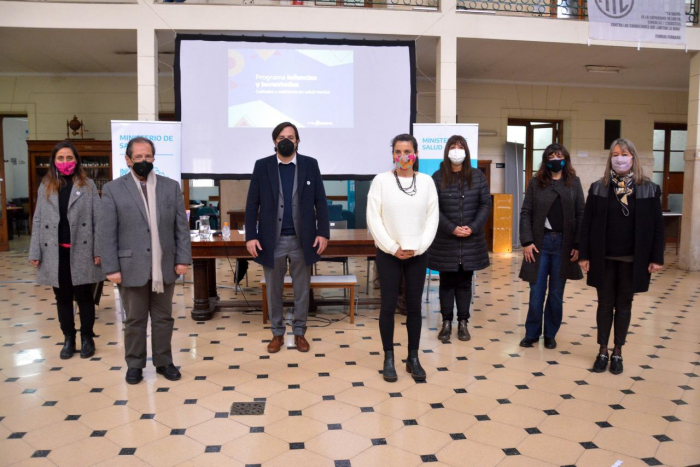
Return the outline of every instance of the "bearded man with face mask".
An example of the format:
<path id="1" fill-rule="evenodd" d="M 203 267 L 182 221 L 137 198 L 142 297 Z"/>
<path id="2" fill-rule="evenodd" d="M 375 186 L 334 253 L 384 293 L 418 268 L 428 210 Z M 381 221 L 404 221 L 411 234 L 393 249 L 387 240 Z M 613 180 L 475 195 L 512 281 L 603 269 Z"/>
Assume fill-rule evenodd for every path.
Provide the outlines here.
<path id="1" fill-rule="evenodd" d="M 126 376 L 127 384 L 138 384 L 143 378 L 142 372 L 147 360 L 147 327 L 149 315 L 151 320 L 152 359 L 157 373 L 172 381 L 180 380 L 181 374 L 173 363 L 171 345 L 174 320 L 172 316 L 172 300 L 175 282 L 179 275 L 186 273 L 191 262 L 191 247 L 188 223 L 179 182 L 154 173 L 155 146 L 149 139 L 138 137 L 130 140 L 127 146 L 125 160 L 131 170 L 125 175 L 103 186 L 98 229 L 103 270 L 108 280 L 117 285 L 126 314 L 125 329 L 125 355 L 128 368 Z"/>
<path id="2" fill-rule="evenodd" d="M 278 125 L 272 132 L 272 138 L 275 145 L 275 154 L 256 161 L 248 193 L 245 216 L 245 233 L 247 250 L 257 263 L 262 264 L 267 286 L 267 299 L 273 336 L 267 348 L 269 353 L 278 353 L 284 343 L 286 329 L 283 313 L 283 289 L 288 259 L 294 294 L 294 317 L 293 321 L 294 347 L 301 352 L 309 352 L 310 346 L 304 336 L 309 306 L 309 293 L 311 266 L 320 259 L 330 237 L 330 226 L 326 195 L 317 160 L 297 153 L 300 140 L 297 127 L 288 121 Z"/>

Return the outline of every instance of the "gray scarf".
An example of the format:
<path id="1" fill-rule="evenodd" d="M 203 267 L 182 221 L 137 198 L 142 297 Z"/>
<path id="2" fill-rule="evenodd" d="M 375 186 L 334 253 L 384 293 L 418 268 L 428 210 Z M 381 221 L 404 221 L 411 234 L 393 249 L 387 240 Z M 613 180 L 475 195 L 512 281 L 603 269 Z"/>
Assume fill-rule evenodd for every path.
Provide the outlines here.
<path id="1" fill-rule="evenodd" d="M 146 209 L 150 231 L 152 260 L 151 269 L 152 292 L 163 293 L 164 289 L 162 267 L 162 248 L 160 243 L 157 216 L 157 204 L 156 193 L 157 175 L 151 170 L 146 180 L 146 188 L 148 199 L 148 203 L 144 195 L 141 187 L 141 183 L 132 169 L 131 173 Z"/>

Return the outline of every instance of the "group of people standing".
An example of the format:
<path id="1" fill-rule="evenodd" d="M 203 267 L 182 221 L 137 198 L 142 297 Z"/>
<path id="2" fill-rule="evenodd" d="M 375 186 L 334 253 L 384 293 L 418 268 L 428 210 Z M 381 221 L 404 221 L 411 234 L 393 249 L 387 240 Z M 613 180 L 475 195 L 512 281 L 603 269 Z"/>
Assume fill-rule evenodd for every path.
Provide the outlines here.
<path id="1" fill-rule="evenodd" d="M 592 371 L 618 373 L 623 372 L 622 351 L 630 324 L 633 294 L 648 291 L 651 274 L 662 269 L 664 253 L 664 230 L 659 187 L 645 176 L 634 144 L 625 138 L 612 142 L 603 177 L 591 185 L 588 198 L 584 200 L 582 185 L 572 165 L 570 154 L 562 144 L 552 144 L 544 150 L 539 169 L 528 185 L 520 215 L 520 238 L 524 257 L 519 278 L 530 283 L 530 293 L 522 347 L 533 347 L 543 334 L 545 349 L 557 348 L 556 335 L 562 324 L 565 281 L 583 279 L 582 269 L 588 273 L 588 285 L 596 288 L 598 294 L 597 325 L 599 350 Z M 472 170 L 467 143 L 461 136 L 452 136 L 445 145 L 443 162 L 431 178 L 418 172 L 418 144 L 411 135 L 398 135 L 392 142 L 395 170 L 375 176 L 368 198 L 367 222 L 377 247 L 377 265 L 381 280 L 380 330 L 385 355 L 383 373 L 385 381 L 396 382 L 393 330 L 400 276 L 404 275 L 407 311 L 408 353 L 406 368 L 415 380 L 425 380 L 426 375 L 418 359 L 421 324 L 421 297 L 427 267 L 440 272 L 439 298 L 443 322 L 437 338 L 446 342 L 451 338 L 455 304 L 457 309 L 458 340 L 470 340 L 468 325 L 473 273 L 490 266 L 483 231 L 492 205 L 487 181 L 480 170 Z M 614 324 L 613 355 L 608 352 L 609 338 Z"/>
<path id="2" fill-rule="evenodd" d="M 190 235 L 179 182 L 156 174 L 153 170 L 155 147 L 149 139 L 138 137 L 129 141 L 125 156 L 129 173 L 104 185 L 101 196 L 94 182 L 87 177 L 80 157 L 74 145 L 67 141 L 58 143 L 53 150 L 47 172 L 39 188 L 28 260 L 38 269 L 37 283 L 53 286 L 61 329 L 65 339 L 60 354 L 60 359 L 71 359 L 77 351 L 73 301 L 77 301 L 81 323 L 80 329 L 81 339 L 80 358 L 89 358 L 95 354 L 94 329 L 96 284 L 106 278 L 118 286 L 125 313 L 125 355 L 127 364 L 126 383 L 137 385 L 142 379 L 147 360 L 147 340 L 149 315 L 151 322 L 152 359 L 157 373 L 174 382 L 182 376 L 173 363 L 171 345 L 174 320 L 172 316 L 172 299 L 176 277 L 186 273 L 191 262 Z"/>
<path id="3" fill-rule="evenodd" d="M 562 146 L 554 143 L 545 149 L 539 170 L 528 186 L 520 216 L 520 236 L 524 258 L 520 277 L 531 284 L 525 336 L 519 345 L 531 348 L 543 335 L 545 348 L 554 349 L 557 345 L 555 338 L 562 321 L 564 291 L 567 279 L 576 280 L 583 278 L 582 270 L 587 273 L 587 284 L 596 289 L 598 298 L 596 318 L 599 352 L 592 367 L 595 372 L 609 371 L 615 375 L 623 372 L 622 350 L 630 325 L 633 294 L 648 291 L 651 275 L 663 268 L 665 243 L 660 188 L 643 174 L 642 165 L 632 141 L 620 138 L 611 144 L 603 177 L 591 185 L 588 196 L 584 203 L 582 186 L 572 166 L 569 152 Z M 609 338 L 614 324 L 614 344 L 612 355 L 608 352 Z"/>
<path id="4" fill-rule="evenodd" d="M 96 186 L 86 175 L 75 147 L 69 142 L 58 143 L 52 154 L 48 171 L 39 188 L 29 260 L 38 270 L 38 282 L 54 287 L 60 324 L 66 340 L 59 357 L 69 359 L 77 352 L 73 300 L 77 300 L 81 321 L 81 358 L 94 356 L 95 284 L 105 278 L 118 286 L 126 313 L 125 346 L 128 384 L 141 382 L 147 359 L 147 323 L 150 315 L 153 361 L 157 372 L 172 381 L 181 377 L 172 360 L 172 298 L 176 277 L 186 273 L 191 262 L 190 234 L 178 181 L 154 174 L 155 147 L 149 139 L 133 138 L 125 149 L 129 173 L 105 185 L 100 199 Z M 565 281 L 581 279 L 588 272 L 588 284 L 598 290 L 598 353 L 592 370 L 622 373 L 622 350 L 630 323 L 633 293 L 648 291 L 651 274 L 663 268 L 664 236 L 659 187 L 644 176 L 634 144 L 620 138 L 612 144 L 603 177 L 591 185 L 587 201 L 566 147 L 556 143 L 545 148 L 539 170 L 529 183 L 520 215 L 520 236 L 524 259 L 519 277 L 531 284 L 523 347 L 533 347 L 544 334 L 544 348 L 556 349 L 556 335 L 562 322 Z M 406 369 L 417 382 L 427 379 L 418 357 L 422 324 L 421 301 L 427 267 L 440 273 L 439 299 L 443 322 L 437 338 L 444 342 L 451 340 L 455 306 L 457 310 L 457 339 L 470 341 L 469 324 L 474 272 L 490 266 L 484 231 L 492 205 L 488 182 L 481 171 L 473 168 L 467 141 L 457 134 L 447 140 L 440 168 L 431 176 L 419 172 L 418 142 L 411 134 L 400 134 L 391 141 L 393 169 L 375 176 L 367 197 L 367 224 L 375 243 L 381 295 L 379 326 L 384 355 L 383 378 L 390 382 L 396 381 L 394 329 L 396 307 L 401 287 L 405 296 L 408 343 Z M 311 350 L 306 337 L 311 266 L 320 259 L 330 237 L 327 201 L 317 160 L 297 153 L 301 138 L 296 126 L 286 121 L 272 130 L 275 154 L 256 162 L 246 202 L 246 248 L 263 268 L 273 336 L 267 347 L 269 354 L 281 351 L 286 331 L 283 303 L 284 278 L 289 266 L 294 291 L 293 346 L 302 353 Z M 607 352 L 612 325 L 615 329 L 612 356 Z"/>

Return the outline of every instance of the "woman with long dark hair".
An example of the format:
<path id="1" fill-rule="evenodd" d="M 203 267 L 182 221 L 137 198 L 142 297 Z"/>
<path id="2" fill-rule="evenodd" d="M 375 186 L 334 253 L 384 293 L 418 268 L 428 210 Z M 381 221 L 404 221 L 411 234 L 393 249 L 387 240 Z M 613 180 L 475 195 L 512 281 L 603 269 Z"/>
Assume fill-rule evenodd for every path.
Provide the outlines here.
<path id="1" fill-rule="evenodd" d="M 652 273 L 663 269 L 665 240 L 660 187 L 644 176 L 641 163 L 634 145 L 630 140 L 620 138 L 612 143 L 603 178 L 593 183 L 590 188 L 581 231 L 581 252 L 579 264 L 588 273 L 587 284 L 597 289 L 598 303 L 596 315 L 599 351 L 593 367 L 594 372 L 603 373 L 609 364 L 609 371 L 616 375 L 622 373 L 623 367 L 621 350 L 626 340 L 631 318 L 633 294 L 648 291 Z M 612 357 L 608 354 L 608 342 L 614 323 L 614 345 Z"/>
<path id="2" fill-rule="evenodd" d="M 563 295 L 567 279 L 576 280 L 584 277 L 577 262 L 579 258 L 579 247 L 578 228 L 581 224 L 584 210 L 584 200 L 582 186 L 571 163 L 570 154 L 562 144 L 551 144 L 544 151 L 539 169 L 528 185 L 520 215 L 520 241 L 523 248 L 524 261 L 521 268 L 520 278 L 530 283 L 529 307 L 525 325 L 526 335 L 519 344 L 523 347 L 532 347 L 544 333 L 544 346 L 549 349 L 556 348 L 556 335 L 561 325 L 563 313 Z M 544 332 L 542 323 L 544 314 Z"/>
<path id="3" fill-rule="evenodd" d="M 380 332 L 385 356 L 383 368 L 383 378 L 389 382 L 397 381 L 394 357 L 394 319 L 402 272 L 404 277 L 407 316 L 406 323 L 408 335 L 408 358 L 405 367 L 416 381 L 425 381 L 426 374 L 419 361 L 418 354 L 422 322 L 421 301 L 426 272 L 427 258 L 426 252 L 435 237 L 439 219 L 437 195 L 434 182 L 429 175 L 418 173 L 418 145 L 416 139 L 407 133 L 395 137 L 392 142 L 392 155 L 395 166 L 393 170 L 378 174 L 374 179 L 368 194 L 367 223 L 376 245 L 376 262 L 380 277 L 381 303 L 379 322 Z"/>
<path id="4" fill-rule="evenodd" d="M 468 329 L 472 296 L 472 280 L 474 271 L 486 268 L 490 265 L 483 229 L 488 219 L 492 204 L 487 180 L 480 170 L 472 169 L 469 149 L 466 141 L 461 135 L 454 135 L 445 144 L 444 159 L 439 168 L 432 176 L 438 193 L 439 203 L 439 227 L 435 238 L 428 252 L 428 267 L 440 273 L 439 296 L 443 323 L 437 338 L 443 342 L 451 339 L 452 325 L 456 301 L 458 327 L 457 338 L 463 342 L 471 339 Z"/>
<path id="5" fill-rule="evenodd" d="M 73 310 L 73 299 L 77 300 L 81 322 L 81 358 L 91 357 L 95 352 L 94 334 L 95 308 L 93 295 L 95 283 L 104 280 L 95 237 L 99 196 L 97 188 L 93 181 L 87 177 L 76 149 L 68 140 L 57 144 L 52 151 L 48 169 L 38 190 L 29 255 L 29 261 L 38 269 L 37 280 L 39 284 L 52 286 L 55 294 L 60 325 L 65 338 L 60 354 L 61 359 L 71 358 L 76 350 L 76 331 Z"/>

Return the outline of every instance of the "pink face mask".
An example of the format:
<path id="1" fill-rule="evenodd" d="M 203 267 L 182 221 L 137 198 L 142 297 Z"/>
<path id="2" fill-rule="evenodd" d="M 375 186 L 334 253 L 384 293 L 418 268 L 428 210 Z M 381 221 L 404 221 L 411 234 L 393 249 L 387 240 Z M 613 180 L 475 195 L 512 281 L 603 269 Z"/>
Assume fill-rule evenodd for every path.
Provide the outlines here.
<path id="1" fill-rule="evenodd" d="M 58 171 L 62 174 L 66 176 L 71 175 L 75 169 L 76 163 L 75 161 L 72 161 L 68 162 L 55 162 L 56 167 Z"/>
<path id="2" fill-rule="evenodd" d="M 615 172 L 619 174 L 625 174 L 629 172 L 632 167 L 633 163 L 633 158 L 626 156 L 614 156 L 611 160 L 611 164 Z"/>
<path id="3" fill-rule="evenodd" d="M 406 170 L 410 168 L 414 165 L 416 158 L 415 154 L 411 154 L 407 155 L 398 155 L 394 157 L 396 165 L 400 168 Z"/>

